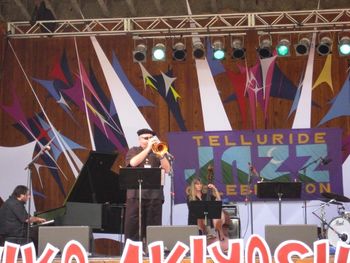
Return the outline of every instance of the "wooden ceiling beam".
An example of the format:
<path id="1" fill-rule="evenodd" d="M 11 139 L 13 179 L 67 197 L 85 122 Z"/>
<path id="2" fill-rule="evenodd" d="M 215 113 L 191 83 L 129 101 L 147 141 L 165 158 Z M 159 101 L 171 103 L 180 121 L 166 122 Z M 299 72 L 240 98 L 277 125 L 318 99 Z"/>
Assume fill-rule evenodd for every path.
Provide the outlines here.
<path id="1" fill-rule="evenodd" d="M 25 6 L 21 0 L 14 0 L 15 3 L 23 15 L 24 15 L 25 19 L 27 19 L 29 21 L 31 20 L 31 16 L 30 13 Z"/>
<path id="2" fill-rule="evenodd" d="M 55 19 L 59 19 L 58 18 L 56 14 L 55 10 L 51 2 L 51 0 L 44 0 L 46 8 L 48 8 L 52 13 Z"/>
<path id="3" fill-rule="evenodd" d="M 163 9 L 161 4 L 161 0 L 153 0 L 154 3 L 157 11 L 159 13 L 157 14 L 162 14 L 163 13 Z"/>
<path id="4" fill-rule="evenodd" d="M 84 20 L 84 16 L 81 9 L 80 2 L 79 0 L 70 0 L 71 3 L 73 8 L 77 14 L 78 13 Z"/>
<path id="5" fill-rule="evenodd" d="M 104 16 L 106 17 L 110 17 L 110 12 L 107 6 L 106 0 L 97 0 L 98 3 L 101 9 Z"/>
<path id="6" fill-rule="evenodd" d="M 213 13 L 217 13 L 218 11 L 218 9 L 217 0 L 212 0 L 210 1 L 211 7 L 211 9 Z"/>
<path id="7" fill-rule="evenodd" d="M 246 9 L 246 5 L 245 0 L 239 0 L 239 9 L 241 10 L 245 10 Z"/>
<path id="8" fill-rule="evenodd" d="M 132 16 L 137 16 L 137 14 L 135 6 L 134 0 L 126 0 L 126 2 L 128 6 L 130 12 Z"/>

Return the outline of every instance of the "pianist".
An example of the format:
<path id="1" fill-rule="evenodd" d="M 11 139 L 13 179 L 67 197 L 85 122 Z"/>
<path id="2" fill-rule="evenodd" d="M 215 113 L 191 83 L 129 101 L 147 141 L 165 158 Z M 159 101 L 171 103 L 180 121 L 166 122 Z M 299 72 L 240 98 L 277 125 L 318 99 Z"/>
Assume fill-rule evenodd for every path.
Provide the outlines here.
<path id="1" fill-rule="evenodd" d="M 27 229 L 28 218 L 30 223 L 41 223 L 45 222 L 45 219 L 39 217 L 31 216 L 29 217 L 25 207 L 26 202 L 30 199 L 30 195 L 29 191 L 27 187 L 23 185 L 16 186 L 11 195 L 3 204 L 0 209 L 0 235 L 2 239 L 10 242 L 22 244 L 26 243 Z M 30 233 L 30 241 L 32 241 L 37 248 L 37 229 L 31 229 Z"/>

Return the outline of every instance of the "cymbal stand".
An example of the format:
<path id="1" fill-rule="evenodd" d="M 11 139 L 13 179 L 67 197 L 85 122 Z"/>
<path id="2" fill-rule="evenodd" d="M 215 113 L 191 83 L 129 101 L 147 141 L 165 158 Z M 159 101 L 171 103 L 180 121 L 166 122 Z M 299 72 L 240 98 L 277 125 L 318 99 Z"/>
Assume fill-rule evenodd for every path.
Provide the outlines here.
<path id="1" fill-rule="evenodd" d="M 338 231 L 334 229 L 331 225 L 326 222 L 325 217 L 325 206 L 330 204 L 331 203 L 335 201 L 334 198 L 326 203 L 322 204 L 319 208 L 315 209 L 312 213 L 321 221 L 321 238 L 326 239 L 326 226 L 330 229 L 334 231 L 338 236 L 342 241 L 343 239 L 343 234 L 338 232 Z M 318 210 L 321 209 L 321 216 L 317 215 L 316 211 Z"/>
<path id="2" fill-rule="evenodd" d="M 313 211 L 312 212 L 321 222 L 321 233 L 320 237 L 321 239 L 325 239 L 326 238 L 325 231 L 326 231 L 325 229 L 326 223 L 327 225 L 325 218 L 325 209 L 324 209 L 326 205 L 328 205 L 329 202 L 322 204 L 321 206 Z M 320 215 L 319 215 L 315 212 L 318 210 L 321 209 Z"/>

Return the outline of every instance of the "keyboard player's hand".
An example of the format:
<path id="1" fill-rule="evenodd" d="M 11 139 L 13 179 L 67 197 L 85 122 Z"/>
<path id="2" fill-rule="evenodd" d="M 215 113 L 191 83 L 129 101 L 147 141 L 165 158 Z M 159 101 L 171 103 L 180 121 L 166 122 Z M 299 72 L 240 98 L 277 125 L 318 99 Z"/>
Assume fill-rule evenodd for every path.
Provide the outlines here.
<path id="1" fill-rule="evenodd" d="M 38 217 L 33 216 L 31 217 L 30 218 L 30 222 L 33 223 L 42 223 L 46 221 L 46 219 Z"/>

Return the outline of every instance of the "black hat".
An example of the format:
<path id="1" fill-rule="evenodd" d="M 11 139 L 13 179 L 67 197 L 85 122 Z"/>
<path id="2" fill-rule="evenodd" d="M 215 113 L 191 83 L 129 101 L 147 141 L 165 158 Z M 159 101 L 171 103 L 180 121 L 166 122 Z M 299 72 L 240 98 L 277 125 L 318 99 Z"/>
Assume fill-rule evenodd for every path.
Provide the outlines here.
<path id="1" fill-rule="evenodd" d="M 138 136 L 142 135 L 143 134 L 152 134 L 154 136 L 157 134 L 153 131 L 149 129 L 145 128 L 143 129 L 141 129 L 137 131 Z"/>

